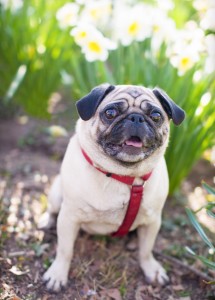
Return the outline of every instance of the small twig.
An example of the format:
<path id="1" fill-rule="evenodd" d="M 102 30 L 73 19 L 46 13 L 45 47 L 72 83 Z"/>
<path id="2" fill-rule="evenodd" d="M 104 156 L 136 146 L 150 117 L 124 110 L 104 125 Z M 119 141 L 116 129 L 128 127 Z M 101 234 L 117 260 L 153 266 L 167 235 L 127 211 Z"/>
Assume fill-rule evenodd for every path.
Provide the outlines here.
<path id="1" fill-rule="evenodd" d="M 39 271 L 37 271 L 35 275 L 34 282 L 35 283 L 37 283 L 39 278 Z"/>
<path id="2" fill-rule="evenodd" d="M 198 270 L 193 267 L 188 265 L 189 264 L 184 263 L 173 257 L 162 253 L 158 251 L 154 250 L 153 252 L 157 255 L 160 256 L 166 260 L 173 264 L 176 264 L 181 267 L 186 269 L 195 274 L 201 278 L 208 282 L 210 282 L 214 280 L 215 279 Z"/>
<path id="3" fill-rule="evenodd" d="M 38 184 L 33 184 L 29 183 L 28 185 L 27 183 L 23 186 L 23 190 L 28 191 L 35 190 L 39 192 L 44 191 L 44 187 Z"/>
<path id="4" fill-rule="evenodd" d="M 35 252 L 33 251 L 27 251 L 29 252 L 23 251 L 16 251 L 18 252 L 14 252 L 8 253 L 8 257 L 12 258 L 12 257 L 27 256 L 34 256 L 35 254 Z"/>

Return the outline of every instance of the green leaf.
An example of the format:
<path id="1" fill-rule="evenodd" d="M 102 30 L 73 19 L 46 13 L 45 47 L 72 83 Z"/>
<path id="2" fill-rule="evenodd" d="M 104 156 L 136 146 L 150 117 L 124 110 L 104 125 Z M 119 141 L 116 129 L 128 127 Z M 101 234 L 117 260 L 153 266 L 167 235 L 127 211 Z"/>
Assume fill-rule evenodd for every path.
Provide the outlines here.
<path id="1" fill-rule="evenodd" d="M 201 262 L 205 264 L 204 265 L 211 269 L 215 269 L 215 262 L 213 262 L 202 256 L 196 255 L 197 258 L 201 261 L 203 261 Z"/>
<path id="2" fill-rule="evenodd" d="M 202 239 L 208 246 L 214 250 L 215 250 L 215 247 L 214 246 L 205 233 L 203 229 L 197 220 L 194 214 L 191 210 L 192 209 L 186 208 L 185 209 L 190 221 L 197 231 Z"/>
<path id="3" fill-rule="evenodd" d="M 207 213 L 210 217 L 215 218 L 215 213 L 214 213 L 210 210 L 206 210 Z"/>
<path id="4" fill-rule="evenodd" d="M 10 85 L 4 98 L 5 103 L 8 103 L 12 97 L 13 97 L 20 85 L 23 80 L 26 73 L 27 69 L 26 65 L 21 65 L 18 69 L 14 78 Z"/>
<path id="5" fill-rule="evenodd" d="M 185 248 L 187 252 L 189 252 L 191 255 L 196 256 L 196 254 L 190 247 L 186 246 Z"/>
<path id="6" fill-rule="evenodd" d="M 210 194 L 215 195 L 215 189 L 208 185 L 207 183 L 203 182 L 202 181 L 202 185 L 205 190 Z"/>
<path id="7" fill-rule="evenodd" d="M 214 285 L 215 283 L 215 281 L 207 281 L 203 280 L 205 284 L 212 285 Z"/>
<path id="8" fill-rule="evenodd" d="M 209 202 L 209 203 L 205 205 L 205 208 L 209 210 L 211 210 L 215 208 L 215 202 Z"/>
<path id="9" fill-rule="evenodd" d="M 213 262 L 206 258 L 200 255 L 197 255 L 190 247 L 186 246 L 185 248 L 190 255 L 191 253 L 191 255 L 196 257 L 198 259 L 206 266 L 211 269 L 215 269 L 215 262 Z"/>

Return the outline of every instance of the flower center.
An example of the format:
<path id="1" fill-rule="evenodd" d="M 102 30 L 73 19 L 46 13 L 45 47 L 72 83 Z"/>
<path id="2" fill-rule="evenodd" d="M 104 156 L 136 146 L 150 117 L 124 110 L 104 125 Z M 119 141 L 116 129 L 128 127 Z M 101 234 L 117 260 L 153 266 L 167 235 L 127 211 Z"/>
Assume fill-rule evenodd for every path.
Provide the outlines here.
<path id="1" fill-rule="evenodd" d="M 86 37 L 87 35 L 85 31 L 81 31 L 78 35 L 78 38 L 82 38 L 81 39 Z"/>
<path id="2" fill-rule="evenodd" d="M 188 65 L 189 67 L 190 61 L 189 57 L 183 57 L 181 61 L 181 63 L 182 67 L 186 68 Z"/>
<path id="3" fill-rule="evenodd" d="M 160 26 L 156 24 L 154 24 L 153 27 L 153 32 L 157 33 L 158 32 L 160 31 Z"/>
<path id="4" fill-rule="evenodd" d="M 100 53 L 102 49 L 101 46 L 96 42 L 92 41 L 88 43 L 89 50 L 93 52 Z"/>
<path id="5" fill-rule="evenodd" d="M 99 16 L 99 10 L 95 8 L 96 9 L 91 9 L 90 13 L 91 17 L 95 20 L 97 20 Z"/>
<path id="6" fill-rule="evenodd" d="M 139 30 L 140 27 L 138 23 L 136 22 L 134 22 L 129 26 L 128 31 L 130 35 L 136 35 Z"/>

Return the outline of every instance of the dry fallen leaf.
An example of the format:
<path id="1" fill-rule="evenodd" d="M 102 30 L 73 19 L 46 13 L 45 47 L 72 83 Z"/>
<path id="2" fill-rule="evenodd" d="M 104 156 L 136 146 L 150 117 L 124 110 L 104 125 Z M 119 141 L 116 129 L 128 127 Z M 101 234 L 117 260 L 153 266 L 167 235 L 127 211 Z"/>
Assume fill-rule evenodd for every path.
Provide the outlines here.
<path id="1" fill-rule="evenodd" d="M 16 266 L 12 266 L 11 270 L 10 268 L 9 271 L 15 275 L 17 275 L 18 276 L 27 274 L 29 271 L 29 270 L 22 271 Z"/>
<path id="2" fill-rule="evenodd" d="M 107 296 L 111 298 L 111 299 L 118 300 L 122 300 L 121 294 L 120 293 L 118 289 L 110 289 L 108 290 L 104 290 L 101 292 L 99 293 L 103 296 Z"/>
<path id="3" fill-rule="evenodd" d="M 151 299 L 155 300 L 160 299 L 160 293 L 159 288 L 154 288 L 150 285 L 142 285 L 137 287 L 135 294 L 135 300 L 151 300 Z"/>
<path id="4" fill-rule="evenodd" d="M 21 298 L 17 297 L 19 296 L 14 295 L 10 297 L 9 300 L 21 300 Z"/>
<path id="5" fill-rule="evenodd" d="M 183 286 L 179 284 L 180 285 L 174 285 L 172 286 L 173 290 L 178 291 L 182 291 L 184 289 Z"/>

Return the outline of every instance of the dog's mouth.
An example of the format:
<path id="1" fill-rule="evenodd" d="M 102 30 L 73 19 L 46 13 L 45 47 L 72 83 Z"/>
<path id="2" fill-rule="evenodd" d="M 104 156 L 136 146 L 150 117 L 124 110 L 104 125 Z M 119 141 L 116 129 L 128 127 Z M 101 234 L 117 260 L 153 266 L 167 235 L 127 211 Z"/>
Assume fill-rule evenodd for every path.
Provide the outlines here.
<path id="1" fill-rule="evenodd" d="M 106 142 L 101 144 L 105 152 L 112 157 L 120 161 L 127 162 L 131 162 L 135 163 L 147 158 L 148 157 L 154 152 L 156 148 L 157 148 L 155 142 L 154 144 L 153 139 L 146 139 L 146 137 L 141 138 L 140 136 L 134 135 L 132 136 L 128 136 L 119 142 L 112 141 Z"/>
<path id="2" fill-rule="evenodd" d="M 144 150 L 144 152 L 146 151 L 146 147 L 144 146 L 143 142 L 140 137 L 136 136 L 132 136 L 127 139 L 120 145 L 121 147 L 121 152 L 122 152 L 130 156 L 130 155 L 133 156 L 140 155 Z"/>
<path id="3" fill-rule="evenodd" d="M 113 150 L 114 154 L 112 155 L 115 155 L 120 152 L 123 152 L 129 155 L 138 155 L 143 152 L 147 152 L 151 147 L 151 145 L 145 144 L 140 137 L 136 136 L 132 136 L 119 143 L 107 143 L 105 148 L 108 149 L 106 148 Z"/>
<path id="4" fill-rule="evenodd" d="M 133 136 L 128 139 L 126 140 L 125 141 L 122 145 L 122 147 L 127 146 L 137 148 L 141 148 L 143 147 L 143 143 L 140 138 L 136 136 Z"/>

